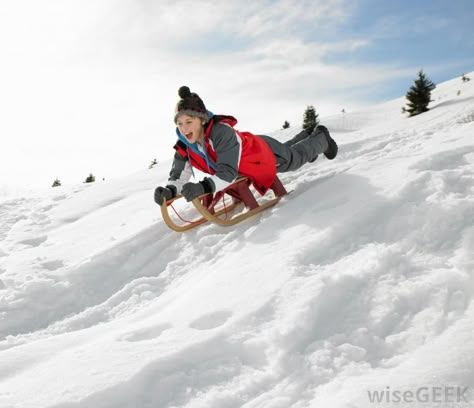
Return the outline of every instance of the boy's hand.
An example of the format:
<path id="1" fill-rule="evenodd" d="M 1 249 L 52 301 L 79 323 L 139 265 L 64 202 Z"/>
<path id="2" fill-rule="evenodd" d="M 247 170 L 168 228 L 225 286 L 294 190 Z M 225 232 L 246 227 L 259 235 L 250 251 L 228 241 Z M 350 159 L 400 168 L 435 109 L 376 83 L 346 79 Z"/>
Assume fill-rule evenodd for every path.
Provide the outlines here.
<path id="1" fill-rule="evenodd" d="M 189 202 L 198 197 L 204 194 L 211 193 L 215 192 L 215 186 L 213 181 L 209 178 L 205 178 L 205 179 L 197 183 L 193 183 L 191 182 L 184 184 L 182 188 L 181 193 L 185 198 Z"/>
<path id="2" fill-rule="evenodd" d="M 161 206 L 164 200 L 169 200 L 177 195 L 177 190 L 175 186 L 171 185 L 167 185 L 166 187 L 156 187 L 154 195 L 154 199 L 157 204 Z"/>

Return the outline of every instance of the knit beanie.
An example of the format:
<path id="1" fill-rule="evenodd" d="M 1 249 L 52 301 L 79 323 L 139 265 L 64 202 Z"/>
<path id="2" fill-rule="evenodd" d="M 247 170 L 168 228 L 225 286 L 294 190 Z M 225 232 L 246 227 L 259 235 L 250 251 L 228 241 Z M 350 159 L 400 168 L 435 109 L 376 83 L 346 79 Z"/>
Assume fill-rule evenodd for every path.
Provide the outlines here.
<path id="1" fill-rule="evenodd" d="M 184 114 L 201 118 L 206 122 L 209 120 L 208 112 L 201 98 L 195 93 L 191 93 L 190 89 L 186 86 L 181 86 L 178 91 L 179 97 L 181 98 L 178 102 L 176 106 L 174 120 L 176 124 L 178 116 Z"/>

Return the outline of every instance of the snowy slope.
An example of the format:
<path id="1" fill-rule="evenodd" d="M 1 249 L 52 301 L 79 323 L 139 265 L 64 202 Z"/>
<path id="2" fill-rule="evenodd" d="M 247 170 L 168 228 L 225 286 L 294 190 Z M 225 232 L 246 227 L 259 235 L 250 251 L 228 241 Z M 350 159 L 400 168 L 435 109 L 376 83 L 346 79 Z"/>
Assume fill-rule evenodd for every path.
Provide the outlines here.
<path id="1" fill-rule="evenodd" d="M 231 229 L 209 224 L 180 235 L 166 228 L 152 197 L 155 186 L 165 183 L 171 161 L 123 179 L 49 190 L 0 202 L 0 408 L 76 407 L 87 408 L 175 407 L 262 408 L 416 406 L 416 401 L 394 402 L 395 391 L 415 392 L 422 387 L 444 387 L 468 387 L 468 399 L 474 401 L 474 81 L 463 83 L 457 78 L 436 87 L 430 112 L 408 119 L 400 114 L 403 98 L 359 112 L 341 114 L 324 120 L 340 145 L 340 154 L 332 163 L 322 158 L 297 172 L 281 175 L 282 182 L 294 192 L 269 211 Z M 437 390 L 423 406 L 470 406 L 447 393 L 439 404 Z M 390 403 L 370 403 L 368 391 L 392 391 Z M 286 140 L 299 129 L 273 132 L 273 136 Z"/>

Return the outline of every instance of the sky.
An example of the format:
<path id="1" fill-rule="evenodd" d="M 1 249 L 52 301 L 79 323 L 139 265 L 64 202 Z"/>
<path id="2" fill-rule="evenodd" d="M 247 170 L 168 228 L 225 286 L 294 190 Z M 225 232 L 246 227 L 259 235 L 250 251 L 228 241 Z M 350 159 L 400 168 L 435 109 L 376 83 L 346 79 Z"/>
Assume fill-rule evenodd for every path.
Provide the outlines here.
<path id="1" fill-rule="evenodd" d="M 0 1 L 0 135 L 2 142 L 0 157 L 0 186 L 48 188 L 57 176 L 65 184 L 81 183 L 92 172 L 99 180 L 120 177 L 146 167 L 156 157 L 159 162 L 173 155 L 174 133 L 173 110 L 178 98 L 176 89 L 185 84 L 201 96 L 210 111 L 235 115 L 239 121 L 238 128 L 260 134 L 279 129 L 286 119 L 295 127 L 301 125 L 303 113 L 308 105 L 313 105 L 322 117 L 356 109 L 404 95 L 421 68 L 435 84 L 461 75 L 474 68 L 474 40 L 471 26 L 474 16 L 474 3 L 468 0 L 383 2 L 364 0 L 269 1 L 263 0 L 221 2 L 177 0 L 47 0 L 40 2 L 32 0 Z"/>

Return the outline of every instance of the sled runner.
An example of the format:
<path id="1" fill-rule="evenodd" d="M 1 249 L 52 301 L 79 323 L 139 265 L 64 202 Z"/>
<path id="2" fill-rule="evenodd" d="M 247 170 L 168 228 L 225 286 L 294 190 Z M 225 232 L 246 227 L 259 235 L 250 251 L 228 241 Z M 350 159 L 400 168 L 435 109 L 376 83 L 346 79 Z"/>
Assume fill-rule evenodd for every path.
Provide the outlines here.
<path id="1" fill-rule="evenodd" d="M 178 196 L 163 203 L 161 207 L 162 216 L 166 224 L 175 231 L 180 232 L 188 230 L 209 221 L 224 226 L 228 226 L 235 225 L 272 206 L 276 204 L 287 192 L 278 177 L 275 178 L 274 182 L 270 188 L 274 194 L 274 198 L 264 202 L 259 203 L 250 189 L 251 180 L 243 176 L 225 189 L 214 194 L 205 194 L 191 201 L 201 217 L 192 221 L 187 221 L 183 219 L 176 213 L 177 217 L 181 219 L 182 222 L 178 224 L 172 218 L 168 210 L 170 206 L 175 211 L 172 203 L 183 196 Z M 244 204 L 247 210 L 233 216 L 230 214 L 240 203 Z M 232 201 L 226 205 L 226 198 L 231 197 Z"/>

